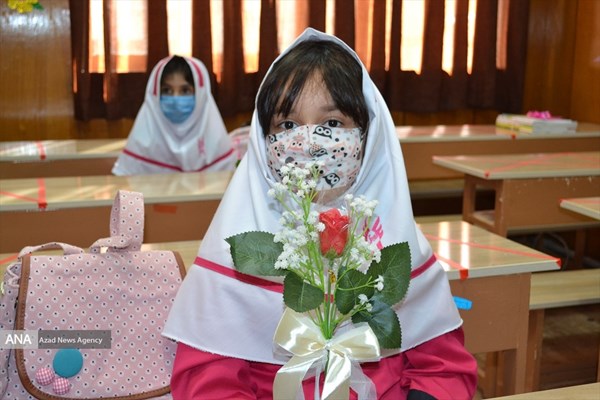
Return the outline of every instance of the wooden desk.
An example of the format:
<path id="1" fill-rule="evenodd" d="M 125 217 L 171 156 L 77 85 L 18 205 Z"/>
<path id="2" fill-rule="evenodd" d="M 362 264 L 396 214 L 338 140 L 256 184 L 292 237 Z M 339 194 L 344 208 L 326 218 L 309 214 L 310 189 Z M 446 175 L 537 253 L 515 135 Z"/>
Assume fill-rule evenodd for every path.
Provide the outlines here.
<path id="1" fill-rule="evenodd" d="M 440 261 L 447 271 L 453 295 L 471 300 L 473 304 L 471 310 L 459 310 L 464 321 L 465 343 L 468 350 L 473 353 L 503 352 L 504 358 L 503 380 L 507 393 L 519 393 L 525 391 L 530 285 L 532 272 L 555 270 L 559 269 L 556 259 L 480 228 L 461 221 L 444 222 L 420 224 L 421 229 Z"/>
<path id="2" fill-rule="evenodd" d="M 583 198 L 576 198 L 564 199 L 560 200 L 560 206 L 565 209 L 584 215 L 597 220 L 600 220 L 600 197 L 587 197 Z"/>
<path id="3" fill-rule="evenodd" d="M 530 276 L 532 272 L 559 269 L 555 259 L 546 255 L 474 226 L 461 221 L 454 220 L 445 222 L 424 222 L 419 225 L 446 270 L 454 295 L 471 300 L 473 304 L 472 310 L 460 310 L 464 323 L 466 346 L 473 353 L 496 351 L 507 351 L 507 363 L 513 362 L 507 370 L 507 382 L 512 384 L 517 392 L 523 391 L 525 380 L 525 359 L 529 305 Z M 200 241 L 143 244 L 143 249 L 161 249 L 179 251 L 187 268 L 193 263 L 199 247 Z M 10 263 L 16 259 L 16 254 L 2 254 L 0 258 L 0 272 Z"/>
<path id="4" fill-rule="evenodd" d="M 467 221 L 484 227 L 505 237 L 508 231 L 517 232 L 545 229 L 570 229 L 597 226 L 599 221 L 590 221 L 589 218 L 566 211 L 559 206 L 559 200 L 565 198 L 595 196 L 600 195 L 600 151 L 595 152 L 470 156 L 435 156 L 432 161 L 437 165 L 445 167 L 465 174 L 465 190 L 463 198 L 463 219 Z M 477 186 L 495 190 L 495 210 L 476 211 L 475 196 Z"/>
<path id="5" fill-rule="evenodd" d="M 111 174 L 112 168 L 120 152 L 126 144 L 126 139 L 87 139 L 83 140 L 75 140 L 0 142 L 0 179 L 67 176 L 74 175 L 82 176 Z"/>
<path id="6" fill-rule="evenodd" d="M 497 400 L 596 400 L 600 399 L 600 383 L 594 383 L 590 384 L 580 385 L 549 390 L 534 392 L 520 394 L 494 398 Z"/>
<path id="7" fill-rule="evenodd" d="M 449 125 L 427 126 L 397 126 L 397 135 L 401 143 L 409 180 L 435 180 L 449 178 L 459 178 L 463 175 L 458 171 L 444 168 L 431 162 L 433 156 L 500 154 L 508 154 L 546 152 L 577 152 L 600 148 L 600 124 L 579 123 L 576 134 L 526 134 L 505 129 L 497 128 L 493 125 Z"/>
<path id="8" fill-rule="evenodd" d="M 60 241 L 86 248 L 99 238 L 108 236 L 110 211 L 116 192 L 120 189 L 144 193 L 145 211 L 145 222 L 144 243 L 202 239 L 231 177 L 232 172 L 200 172 L 133 176 L 128 177 L 106 176 L 60 177 L 53 178 L 0 180 L 0 253 L 17 252 L 26 245 L 35 245 L 53 241 Z"/>

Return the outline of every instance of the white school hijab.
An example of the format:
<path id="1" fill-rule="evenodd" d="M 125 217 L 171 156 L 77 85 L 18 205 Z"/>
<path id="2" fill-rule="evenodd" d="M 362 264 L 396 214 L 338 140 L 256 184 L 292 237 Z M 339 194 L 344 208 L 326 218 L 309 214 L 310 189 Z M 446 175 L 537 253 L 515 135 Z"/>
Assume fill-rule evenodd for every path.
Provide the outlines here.
<path id="1" fill-rule="evenodd" d="M 265 137 L 255 110 L 251 124 L 250 143 L 246 154 L 238 167 L 203 240 L 195 263 L 191 267 L 178 293 L 162 334 L 197 349 L 212 353 L 253 361 L 282 364 L 286 362 L 273 354 L 273 336 L 284 309 L 283 294 L 237 280 L 234 275 L 215 271 L 214 264 L 226 272 L 234 269 L 226 238 L 246 231 L 266 231 L 274 233 L 280 230 L 277 202 L 266 195 L 276 180 L 267 165 Z M 363 66 L 363 89 L 370 115 L 369 129 L 363 163 L 356 180 L 348 192 L 380 201 L 374 212 L 379 216 L 383 233 L 382 246 L 408 241 L 411 253 L 413 271 L 424 271 L 411 281 L 406 298 L 394 307 L 402 325 L 402 350 L 408 349 L 460 327 L 462 322 L 451 295 L 446 274 L 440 264 L 433 258 L 432 249 L 414 222 L 403 159 L 392 118 L 382 97 Z M 360 62 L 355 53 L 338 38 L 308 28 L 289 48 L 307 40 L 328 40 L 340 44 Z M 276 282 L 283 282 L 277 278 L 268 278 Z M 386 352 L 386 356 L 399 351 Z"/>
<path id="2" fill-rule="evenodd" d="M 207 69 L 199 59 L 184 57 L 192 71 L 195 89 L 195 106 L 191 115 L 182 124 L 175 124 L 166 118 L 160 107 L 160 81 L 165 66 L 172 57 L 168 57 L 158 62 L 151 72 L 147 85 L 144 102 L 137 115 L 124 150 L 119 156 L 111 172 L 116 175 L 127 175 L 199 171 L 208 170 L 234 170 L 236 159 L 233 147 L 220 113 L 212 96 L 210 81 Z"/>

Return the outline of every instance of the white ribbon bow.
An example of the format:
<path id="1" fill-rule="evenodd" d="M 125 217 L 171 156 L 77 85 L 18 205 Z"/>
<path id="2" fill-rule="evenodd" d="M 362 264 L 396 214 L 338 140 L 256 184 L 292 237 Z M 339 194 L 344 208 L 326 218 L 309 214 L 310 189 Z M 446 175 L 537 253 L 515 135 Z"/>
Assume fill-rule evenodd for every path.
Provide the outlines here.
<path id="1" fill-rule="evenodd" d="M 329 340 L 325 339 L 319 328 L 310 318 L 305 315 L 286 308 L 275 332 L 274 343 L 294 355 L 278 372 L 275 379 L 273 389 L 274 399 L 304 399 L 302 388 L 302 383 L 310 369 L 316 370 L 315 399 L 319 399 L 318 386 L 319 373 L 327 363 L 327 367 L 322 396 L 322 400 L 348 400 L 350 386 L 357 393 L 360 400 L 376 399 L 375 385 L 362 371 L 358 362 L 371 361 L 378 361 L 380 357 L 380 350 L 378 341 L 372 329 L 366 324 L 362 324 Z"/>

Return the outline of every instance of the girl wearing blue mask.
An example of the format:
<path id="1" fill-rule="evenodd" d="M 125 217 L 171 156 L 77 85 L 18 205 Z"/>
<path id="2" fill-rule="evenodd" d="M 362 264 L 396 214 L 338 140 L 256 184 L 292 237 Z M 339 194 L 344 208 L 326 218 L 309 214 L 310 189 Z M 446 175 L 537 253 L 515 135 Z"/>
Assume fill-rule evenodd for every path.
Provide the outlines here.
<path id="1" fill-rule="evenodd" d="M 116 175 L 128 175 L 162 173 L 228 170 L 234 169 L 237 158 L 233 150 L 232 144 L 219 111 L 212 96 L 208 71 L 202 62 L 194 58 L 172 56 L 159 61 L 152 71 L 147 84 L 144 102 L 137 116 L 129 136 L 126 146 L 111 171 Z"/>

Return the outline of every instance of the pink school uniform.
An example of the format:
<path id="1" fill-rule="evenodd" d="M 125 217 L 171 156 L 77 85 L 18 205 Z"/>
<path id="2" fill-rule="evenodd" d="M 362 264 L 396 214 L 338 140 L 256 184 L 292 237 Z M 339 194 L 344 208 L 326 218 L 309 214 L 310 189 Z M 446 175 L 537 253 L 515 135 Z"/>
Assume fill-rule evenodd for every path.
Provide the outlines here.
<path id="1" fill-rule="evenodd" d="M 202 62 L 194 58 L 184 57 L 192 71 L 195 88 L 195 107 L 191 114 L 184 122 L 176 124 L 167 119 L 160 107 L 160 81 L 165 66 L 171 57 L 158 61 L 151 74 L 146 89 L 145 100 L 137 115 L 126 145 L 114 166 L 112 172 L 116 175 L 126 175 L 183 172 L 230 170 L 234 169 L 237 159 L 230 139 L 220 113 L 212 96 L 208 71 Z"/>
<path id="2" fill-rule="evenodd" d="M 162 334 L 179 342 L 171 384 L 175 399 L 213 399 L 224 398 L 247 399 L 272 399 L 273 380 L 278 370 L 286 361 L 279 358 L 273 353 L 273 335 L 284 309 L 280 281 L 276 278 L 247 279 L 236 273 L 225 238 L 242 232 L 253 231 L 278 232 L 280 215 L 267 192 L 277 181 L 267 164 L 266 139 L 255 112 L 252 122 L 248 152 L 238 167 L 176 299 Z M 412 278 L 407 297 L 394 307 L 402 326 L 402 348 L 385 353 L 379 362 L 361 364 L 364 372 L 375 384 L 378 398 L 394 400 L 406 398 L 410 389 L 419 390 L 439 399 L 471 399 L 476 387 L 476 362 L 463 346 L 462 322 L 451 295 L 445 271 L 436 260 L 430 246 L 416 225 L 412 213 L 405 168 L 393 121 L 383 99 L 363 66 L 363 91 L 369 111 L 370 119 L 364 158 L 359 174 L 347 193 L 379 200 L 373 230 L 383 246 L 406 241 L 411 248 Z M 336 38 L 308 28 L 291 47 L 304 40 L 329 40 L 340 44 L 358 60 L 353 51 Z M 304 381 L 304 393 L 310 399 L 316 381 L 312 378 Z"/>

